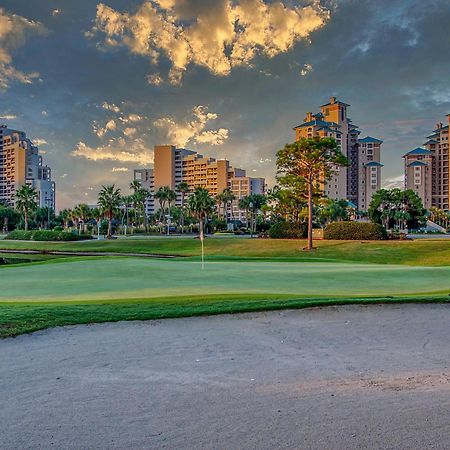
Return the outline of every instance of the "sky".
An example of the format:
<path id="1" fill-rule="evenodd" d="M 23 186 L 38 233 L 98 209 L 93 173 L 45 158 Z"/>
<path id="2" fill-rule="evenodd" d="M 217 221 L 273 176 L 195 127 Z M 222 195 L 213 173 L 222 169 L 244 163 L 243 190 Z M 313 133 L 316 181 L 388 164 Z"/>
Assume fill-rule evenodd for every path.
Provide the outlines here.
<path id="1" fill-rule="evenodd" d="M 274 183 L 276 151 L 294 140 L 293 127 L 301 123 L 308 111 L 316 112 L 332 95 L 351 105 L 350 116 L 365 134 L 382 139 L 383 186 L 390 187 L 402 185 L 403 153 L 425 143 L 425 138 L 450 111 L 450 0 L 127 0 L 0 0 L 0 122 L 25 132 L 39 147 L 57 182 L 57 208 L 70 207 L 80 202 L 95 204 L 100 185 L 115 183 L 126 193 L 135 168 L 151 167 L 154 144 L 172 144 L 196 150 L 207 156 L 229 159 L 234 166 L 246 169 L 249 175 L 266 177 L 269 185 Z"/>

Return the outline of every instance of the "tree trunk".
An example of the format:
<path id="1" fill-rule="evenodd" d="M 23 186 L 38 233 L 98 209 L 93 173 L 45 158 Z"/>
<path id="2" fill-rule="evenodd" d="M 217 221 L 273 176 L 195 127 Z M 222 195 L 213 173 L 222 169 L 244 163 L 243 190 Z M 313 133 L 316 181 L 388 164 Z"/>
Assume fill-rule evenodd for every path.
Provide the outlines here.
<path id="1" fill-rule="evenodd" d="M 180 220 L 181 230 L 181 234 L 183 234 L 184 230 L 184 195 L 185 195 L 183 191 L 181 194 L 181 205 Z"/>
<path id="2" fill-rule="evenodd" d="M 6 233 L 8 232 L 8 218 L 7 215 L 4 219 L 4 221 L 3 232 Z"/>
<path id="3" fill-rule="evenodd" d="M 25 208 L 24 215 L 24 223 L 25 231 L 28 231 L 28 212 Z"/>
<path id="4" fill-rule="evenodd" d="M 308 235 L 307 250 L 310 251 L 313 249 L 313 182 L 311 176 L 308 181 Z"/>
<path id="5" fill-rule="evenodd" d="M 204 270 L 204 224 L 203 219 L 204 218 L 200 217 L 199 224 L 199 232 L 201 244 L 201 250 L 202 256 L 201 254 L 202 262 L 202 270 Z"/>
<path id="6" fill-rule="evenodd" d="M 107 239 L 110 239 L 112 236 L 112 211 L 110 211 L 108 215 L 108 224 Z"/>

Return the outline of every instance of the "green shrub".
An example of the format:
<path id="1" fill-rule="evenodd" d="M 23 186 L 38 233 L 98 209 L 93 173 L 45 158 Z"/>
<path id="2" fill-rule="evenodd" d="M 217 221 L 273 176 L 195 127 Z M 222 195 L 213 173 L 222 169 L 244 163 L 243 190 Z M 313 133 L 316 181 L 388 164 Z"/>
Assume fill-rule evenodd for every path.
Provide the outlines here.
<path id="1" fill-rule="evenodd" d="M 64 230 L 64 229 L 63 227 L 58 225 L 59 226 L 55 226 L 53 229 L 53 231 L 57 231 L 60 232 Z"/>
<path id="2" fill-rule="evenodd" d="M 79 240 L 90 240 L 94 239 L 92 235 L 90 234 L 88 234 L 84 233 L 86 234 L 81 234 L 77 236 L 76 235 L 78 241 Z"/>
<path id="3" fill-rule="evenodd" d="M 303 223 L 279 222 L 272 225 L 269 230 L 269 234 L 270 238 L 275 239 L 301 239 L 307 237 L 307 225 Z"/>
<path id="4" fill-rule="evenodd" d="M 51 230 L 41 230 L 31 231 L 15 230 L 7 235 L 5 239 L 14 240 L 22 240 L 45 241 L 75 241 L 92 239 L 92 236 L 85 234 L 79 235 L 68 232 Z"/>
<path id="5" fill-rule="evenodd" d="M 32 240 L 37 241 L 57 241 L 60 233 L 61 232 L 49 230 L 38 230 L 33 232 L 32 236 Z"/>
<path id="6" fill-rule="evenodd" d="M 32 236 L 32 231 L 18 230 L 16 230 L 11 232 L 4 238 L 7 240 L 31 240 Z"/>
<path id="7" fill-rule="evenodd" d="M 64 232 L 59 232 L 58 235 L 57 240 L 60 241 L 76 241 L 80 240 L 80 236 L 76 234 L 70 232 L 66 232 L 62 231 Z"/>
<path id="8" fill-rule="evenodd" d="M 335 222 L 326 226 L 324 233 L 324 239 L 333 240 L 382 240 L 387 239 L 387 234 L 385 229 L 380 224 L 363 222 Z"/>

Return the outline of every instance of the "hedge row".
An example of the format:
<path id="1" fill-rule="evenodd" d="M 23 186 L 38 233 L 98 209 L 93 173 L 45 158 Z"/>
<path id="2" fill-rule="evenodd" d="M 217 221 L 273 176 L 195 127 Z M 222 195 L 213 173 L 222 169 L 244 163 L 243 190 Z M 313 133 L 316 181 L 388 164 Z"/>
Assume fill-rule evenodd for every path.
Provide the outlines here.
<path id="1" fill-rule="evenodd" d="M 9 233 L 5 238 L 7 240 L 22 240 L 45 241 L 76 241 L 83 240 L 92 239 L 92 235 L 79 235 L 68 232 L 63 231 L 45 230 L 27 231 L 21 230 L 16 230 Z"/>
<path id="2" fill-rule="evenodd" d="M 324 230 L 324 239 L 333 240 L 382 240 L 387 239 L 387 234 L 385 229 L 380 224 L 361 222 L 335 222 L 326 226 Z"/>
<path id="3" fill-rule="evenodd" d="M 270 238 L 277 239 L 301 239 L 307 237 L 307 228 L 306 224 L 302 223 L 280 222 L 271 226 L 269 230 L 269 234 Z"/>

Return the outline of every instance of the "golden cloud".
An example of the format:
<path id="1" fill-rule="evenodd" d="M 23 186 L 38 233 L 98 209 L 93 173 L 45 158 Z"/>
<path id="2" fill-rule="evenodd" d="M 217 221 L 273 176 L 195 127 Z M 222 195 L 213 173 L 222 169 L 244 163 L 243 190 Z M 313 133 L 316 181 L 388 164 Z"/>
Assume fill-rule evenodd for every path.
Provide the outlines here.
<path id="1" fill-rule="evenodd" d="M 169 81 L 174 84 L 179 83 L 190 63 L 205 67 L 215 75 L 227 76 L 233 68 L 239 66 L 249 66 L 256 55 L 261 54 L 269 58 L 290 50 L 297 41 L 308 38 L 312 32 L 324 26 L 329 17 L 329 12 L 321 6 L 319 1 L 314 1 L 308 6 L 287 6 L 280 1 L 268 2 L 261 0 L 220 0 L 208 3 L 201 9 L 189 15 L 186 0 L 151 0 L 143 3 L 135 13 L 121 12 L 101 3 L 97 7 L 96 24 L 89 36 L 99 32 L 105 34 L 105 44 L 112 46 L 124 45 L 133 53 L 149 57 L 156 65 L 161 54 L 168 58 L 172 64 L 169 74 Z"/>

